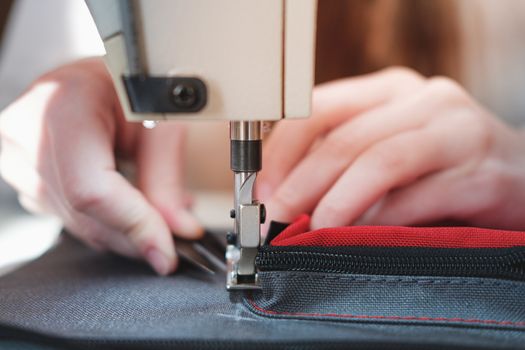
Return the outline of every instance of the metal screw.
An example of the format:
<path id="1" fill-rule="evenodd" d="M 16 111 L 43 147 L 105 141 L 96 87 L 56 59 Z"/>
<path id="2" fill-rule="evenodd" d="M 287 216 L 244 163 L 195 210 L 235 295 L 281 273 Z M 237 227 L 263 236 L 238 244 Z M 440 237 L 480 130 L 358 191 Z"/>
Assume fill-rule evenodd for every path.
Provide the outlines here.
<path id="1" fill-rule="evenodd" d="M 237 241 L 237 237 L 235 233 L 231 232 L 227 232 L 226 239 L 228 245 L 235 245 Z"/>
<path id="2" fill-rule="evenodd" d="M 174 88 L 172 92 L 173 96 L 173 100 L 176 106 L 182 108 L 188 108 L 193 106 L 197 101 L 197 92 L 193 86 L 182 83 L 178 83 Z"/>
<path id="3" fill-rule="evenodd" d="M 236 217 L 236 213 L 235 209 L 231 209 L 230 212 L 230 218 L 234 219 Z"/>

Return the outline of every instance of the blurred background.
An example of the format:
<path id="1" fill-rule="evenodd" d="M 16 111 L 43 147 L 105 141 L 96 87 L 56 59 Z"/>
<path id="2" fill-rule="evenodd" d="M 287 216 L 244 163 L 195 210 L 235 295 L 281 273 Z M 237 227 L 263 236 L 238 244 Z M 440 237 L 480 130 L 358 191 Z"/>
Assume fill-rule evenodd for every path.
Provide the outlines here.
<path id="1" fill-rule="evenodd" d="M 457 79 L 484 105 L 513 125 L 523 125 L 525 106 L 525 41 L 525 0 L 319 0 L 316 60 L 316 83 L 362 74 L 393 65 L 410 66 L 425 75 L 446 75 Z M 0 2 L 0 22 L 4 23 L 0 51 L 0 109 L 4 108 L 25 90 L 34 79 L 57 66 L 80 58 L 104 55 L 104 49 L 84 0 L 15 0 Z M 213 138 L 203 146 L 197 129 L 222 127 L 226 133 L 226 125 L 202 125 L 192 126 L 189 139 L 190 149 L 201 154 L 217 154 L 217 156 L 188 166 L 189 184 L 196 192 L 196 211 L 207 226 L 226 227 L 230 224 L 227 213 L 231 199 L 229 190 L 231 177 L 228 167 L 228 140 L 222 133 L 205 133 Z M 21 262 L 41 254 L 56 238 L 60 229 L 60 222 L 53 218 L 31 216 L 18 205 L 16 193 L 0 180 L 0 273 L 8 271 Z M 225 208 L 225 212 L 212 213 L 211 208 Z M 209 176 L 211 168 L 214 176 Z"/>
<path id="2" fill-rule="evenodd" d="M 32 81 L 45 72 L 57 66 L 82 57 L 104 54 L 103 46 L 97 34 L 84 1 L 56 0 L 45 1 L 33 0 L 14 1 L 2 1 L 0 6 L 1 18 L 4 23 L 0 51 L 0 109 L 3 109 L 26 89 Z M 4 273 L 14 268 L 20 263 L 40 254 L 52 244 L 60 231 L 60 222 L 54 218 L 31 215 L 23 210 L 18 203 L 16 192 L 0 179 L 0 273 Z"/>

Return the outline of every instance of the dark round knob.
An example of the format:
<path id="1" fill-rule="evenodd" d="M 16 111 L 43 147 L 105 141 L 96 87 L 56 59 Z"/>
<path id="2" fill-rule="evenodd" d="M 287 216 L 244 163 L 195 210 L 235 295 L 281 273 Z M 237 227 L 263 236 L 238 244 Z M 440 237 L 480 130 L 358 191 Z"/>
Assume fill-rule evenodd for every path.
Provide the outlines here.
<path id="1" fill-rule="evenodd" d="M 265 223 L 266 219 L 266 209 L 264 204 L 260 204 L 260 223 L 263 224 Z"/>
<path id="2" fill-rule="evenodd" d="M 237 240 L 237 235 L 232 232 L 227 232 L 226 236 L 226 240 L 228 245 L 235 245 Z"/>
<path id="3" fill-rule="evenodd" d="M 188 108 L 193 106 L 197 101 L 197 92 L 195 88 L 189 84 L 179 83 L 174 88 L 172 92 L 173 96 L 173 101 L 177 107 L 184 108 Z"/>

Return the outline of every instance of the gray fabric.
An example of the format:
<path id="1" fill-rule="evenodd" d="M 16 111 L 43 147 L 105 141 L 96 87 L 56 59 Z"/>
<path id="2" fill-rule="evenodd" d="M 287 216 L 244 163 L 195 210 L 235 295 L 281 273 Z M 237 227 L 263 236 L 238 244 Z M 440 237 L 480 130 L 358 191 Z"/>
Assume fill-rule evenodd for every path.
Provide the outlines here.
<path id="1" fill-rule="evenodd" d="M 492 328 L 497 327 L 523 330 L 523 337 L 525 341 L 525 282 L 511 281 L 483 278 L 384 276 L 351 275 L 338 273 L 291 272 L 261 272 L 259 275 L 263 288 L 261 293 L 254 293 L 252 298 L 248 298 L 248 305 L 258 314 L 275 317 L 334 320 L 356 322 L 376 322 L 429 324 L 454 324 L 466 326 Z"/>
<path id="2" fill-rule="evenodd" d="M 240 300 L 242 295 L 225 292 L 223 275 L 209 278 L 193 270 L 184 268 L 176 275 L 164 278 L 155 276 L 149 268 L 140 263 L 92 251 L 67 237 L 55 249 L 40 259 L 11 274 L 0 279 L 0 347 L 23 340 L 41 342 L 67 348 L 73 347 L 92 348 L 200 348 L 294 348 L 359 348 L 406 348 L 472 348 L 477 349 L 520 348 L 525 339 L 523 332 L 513 329 L 437 326 L 421 326 L 410 324 L 396 324 L 280 319 L 257 315 Z M 333 282 L 326 281 L 325 286 L 304 284 L 304 289 L 317 288 L 322 291 L 329 289 Z M 355 304 L 367 303 L 371 300 L 358 293 Z M 266 283 L 273 277 L 265 272 L 262 277 L 266 287 L 277 288 Z M 419 295 L 422 301 L 436 298 L 434 293 Z M 290 281 L 279 279 L 284 284 L 274 291 L 282 290 Z M 284 293 L 291 301 L 296 295 Z M 310 303 L 323 303 L 318 299 L 312 299 Z M 303 300 L 307 308 L 310 302 Z"/>

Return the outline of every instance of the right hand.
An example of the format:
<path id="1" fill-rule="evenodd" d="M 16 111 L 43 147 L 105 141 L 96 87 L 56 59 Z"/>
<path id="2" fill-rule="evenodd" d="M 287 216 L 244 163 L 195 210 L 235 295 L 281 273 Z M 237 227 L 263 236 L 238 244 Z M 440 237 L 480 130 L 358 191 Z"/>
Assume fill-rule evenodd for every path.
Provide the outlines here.
<path id="1" fill-rule="evenodd" d="M 110 250 L 129 257 L 144 258 L 160 274 L 165 275 L 175 270 L 177 263 L 172 234 L 185 238 L 199 238 L 204 232 L 188 209 L 190 200 L 183 188 L 182 162 L 184 130 L 180 124 L 162 124 L 151 130 L 146 130 L 139 124 L 126 123 L 108 71 L 100 58 L 80 61 L 60 68 L 41 77 L 0 115 L 0 132 L 2 143 L 0 158 L 1 173 L 5 180 L 17 190 L 21 204 L 31 212 L 53 214 L 61 218 L 68 231 L 92 247 Z M 116 156 L 137 162 L 137 188 L 131 185 L 116 169 Z"/>

